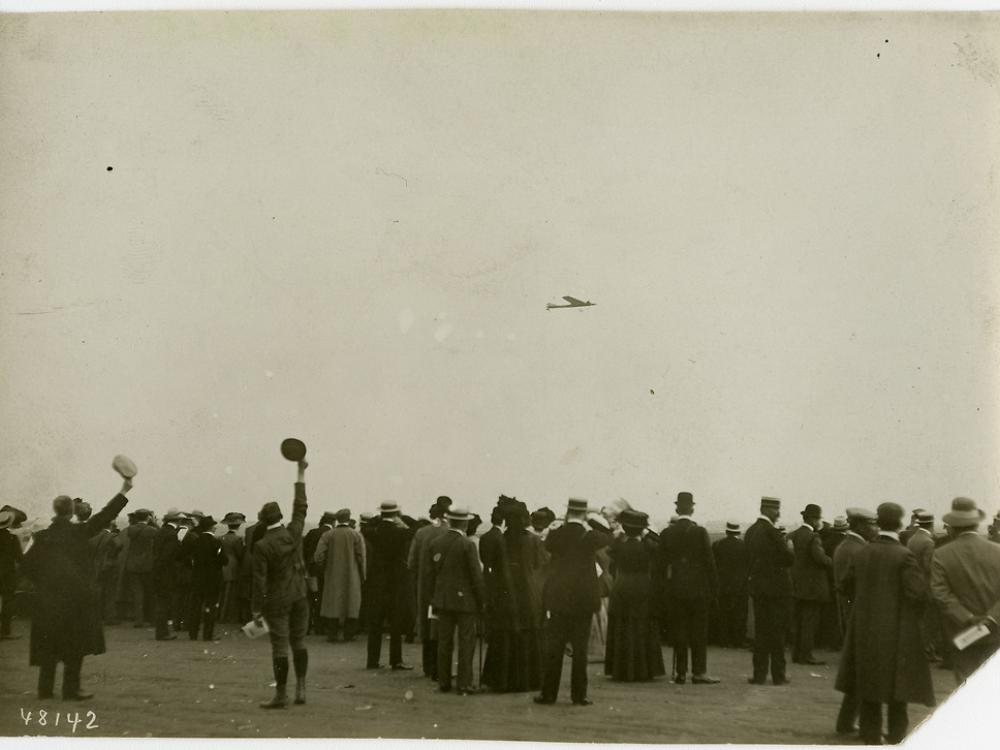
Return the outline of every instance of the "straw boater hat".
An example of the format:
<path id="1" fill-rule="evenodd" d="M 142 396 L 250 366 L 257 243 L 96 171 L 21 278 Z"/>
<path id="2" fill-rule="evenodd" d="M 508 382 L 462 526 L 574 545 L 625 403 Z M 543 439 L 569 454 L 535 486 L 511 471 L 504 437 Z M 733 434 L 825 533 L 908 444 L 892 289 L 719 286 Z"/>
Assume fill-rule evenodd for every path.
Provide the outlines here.
<path id="1" fill-rule="evenodd" d="M 832 527 L 834 531 L 847 531 L 849 528 L 846 516 L 837 516 L 834 520 Z"/>
<path id="2" fill-rule="evenodd" d="M 468 521 L 472 519 L 472 515 L 467 508 L 456 506 L 454 507 L 449 507 L 445 515 L 448 520 L 463 521 Z"/>
<path id="3" fill-rule="evenodd" d="M 587 513 L 589 505 L 587 499 L 577 498 L 569 498 L 567 506 L 567 513 Z"/>
<path id="4" fill-rule="evenodd" d="M 922 527 L 933 526 L 934 520 L 934 514 L 926 511 L 922 511 L 916 516 L 915 521 L 917 525 Z"/>
<path id="5" fill-rule="evenodd" d="M 767 496 L 762 496 L 760 503 L 761 510 L 767 508 L 769 509 L 780 510 L 781 505 L 781 501 L 779 498 Z"/>
<path id="6" fill-rule="evenodd" d="M 398 504 L 394 501 L 385 501 L 380 504 L 379 511 L 381 517 L 386 518 L 397 516 L 400 514 L 400 509 Z"/>
<path id="7" fill-rule="evenodd" d="M 985 512 L 978 508 L 975 501 L 969 498 L 961 497 L 957 497 L 952 502 L 951 511 L 945 514 L 942 519 L 945 524 L 953 528 L 964 528 L 977 526 L 985 517 Z"/>
<path id="8" fill-rule="evenodd" d="M 726 534 L 733 535 L 739 535 L 741 532 L 741 528 L 739 523 L 733 522 L 727 522 L 725 529 Z"/>

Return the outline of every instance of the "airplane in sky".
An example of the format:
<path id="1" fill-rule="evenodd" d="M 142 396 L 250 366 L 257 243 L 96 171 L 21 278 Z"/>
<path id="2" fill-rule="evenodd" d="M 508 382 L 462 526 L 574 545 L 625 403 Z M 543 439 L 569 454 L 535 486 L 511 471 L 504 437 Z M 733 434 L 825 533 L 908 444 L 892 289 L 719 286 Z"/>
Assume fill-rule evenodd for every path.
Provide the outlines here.
<path id="1" fill-rule="evenodd" d="M 563 305 L 555 304 L 546 304 L 546 310 L 556 309 L 579 308 L 590 306 L 594 306 L 596 304 L 589 301 L 584 302 L 571 296 L 564 296 L 563 298 L 568 304 Z"/>

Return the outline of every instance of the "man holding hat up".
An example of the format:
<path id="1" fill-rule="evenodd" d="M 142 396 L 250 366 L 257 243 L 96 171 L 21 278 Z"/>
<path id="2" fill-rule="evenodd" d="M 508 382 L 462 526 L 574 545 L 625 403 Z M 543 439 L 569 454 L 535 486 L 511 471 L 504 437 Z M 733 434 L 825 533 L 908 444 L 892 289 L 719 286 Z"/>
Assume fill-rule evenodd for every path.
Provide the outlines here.
<path id="1" fill-rule="evenodd" d="M 272 652 L 272 664 L 276 687 L 275 695 L 270 701 L 259 704 L 263 708 L 285 708 L 288 704 L 286 689 L 289 667 L 288 651 L 291 647 L 296 680 L 295 704 L 305 704 L 305 683 L 308 664 L 308 653 L 304 639 L 308 628 L 309 615 L 305 576 L 306 572 L 302 552 L 303 529 L 308 507 L 304 479 L 308 464 L 304 458 L 297 460 L 298 478 L 294 486 L 292 518 L 287 526 L 282 525 L 282 514 L 277 502 L 266 502 L 257 516 L 264 529 L 264 533 L 253 545 L 251 610 L 255 621 L 260 625 L 265 618 L 269 629 Z"/>
<path id="2" fill-rule="evenodd" d="M 753 675 L 748 681 L 752 684 L 765 684 L 769 668 L 774 685 L 788 684 L 784 650 L 789 619 L 792 587 L 789 569 L 794 560 L 794 553 L 789 549 L 783 534 L 776 526 L 780 513 L 780 499 L 766 496 L 761 499 L 759 518 L 746 532 L 746 542 L 750 571 L 749 588 L 753 603 L 755 635 L 753 657 Z"/>
<path id="3" fill-rule="evenodd" d="M 543 605 L 547 615 L 545 626 L 546 643 L 541 694 L 533 699 L 537 704 L 552 704 L 556 701 L 562 674 L 563 659 L 567 642 L 572 646 L 571 699 L 574 705 L 591 705 L 587 695 L 587 649 L 593 615 L 600 609 L 600 592 L 597 574 L 596 551 L 611 543 L 611 536 L 587 527 L 588 502 L 583 499 L 569 498 L 566 523 L 546 534 L 545 549 L 552 555 L 543 590 Z"/>
<path id="4" fill-rule="evenodd" d="M 472 663 L 475 649 L 477 622 L 485 608 L 486 592 L 475 543 L 465 533 L 471 515 L 466 508 L 449 508 L 444 515 L 449 526 L 444 534 L 436 537 L 429 545 L 428 552 L 430 562 L 426 583 L 426 594 L 438 623 L 437 674 L 440 690 L 445 693 L 451 690 L 451 668 L 456 628 L 458 632 L 458 693 L 463 696 L 474 692 Z"/>
<path id="5" fill-rule="evenodd" d="M 788 536 L 793 545 L 794 559 L 791 571 L 793 584 L 795 625 L 793 663 L 812 665 L 821 665 L 826 663 L 816 659 L 812 652 L 814 641 L 820 622 L 823 604 L 830 600 L 828 571 L 832 566 L 832 560 L 824 551 L 818 530 L 821 526 L 822 509 L 817 505 L 809 503 L 802 512 L 803 524 Z"/>
<path id="6" fill-rule="evenodd" d="M 953 541 L 936 550 L 932 563 L 931 584 L 932 595 L 942 614 L 946 633 L 951 637 L 972 626 L 985 625 L 990 632 L 987 636 L 952 655 L 957 680 L 963 681 L 1000 648 L 997 622 L 1000 618 L 1000 546 L 991 543 L 978 533 L 978 527 L 985 516 L 972 499 L 956 497 L 953 501 L 951 511 L 943 516 L 943 520 Z"/>
<path id="7" fill-rule="evenodd" d="M 903 508 L 892 502 L 880 505 L 877 510 L 878 537 L 854 557 L 843 584 L 853 600 L 845 645 L 836 682 L 836 690 L 855 696 L 860 702 L 860 738 L 866 744 L 882 744 L 882 705 L 888 704 L 888 741 L 894 745 L 902 742 L 908 731 L 907 703 L 918 702 L 930 707 L 936 705 L 929 667 L 924 655 L 919 629 L 920 608 L 927 602 L 928 591 L 915 555 L 899 542 L 898 532 L 902 528 Z"/>

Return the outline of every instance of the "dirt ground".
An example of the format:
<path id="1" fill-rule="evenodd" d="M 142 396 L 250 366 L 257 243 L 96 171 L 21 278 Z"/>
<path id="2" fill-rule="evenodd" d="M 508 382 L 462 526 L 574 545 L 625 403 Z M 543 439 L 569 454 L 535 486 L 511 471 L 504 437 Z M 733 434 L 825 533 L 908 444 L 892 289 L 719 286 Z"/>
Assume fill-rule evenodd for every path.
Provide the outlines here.
<path id="1" fill-rule="evenodd" d="M 273 711 L 260 710 L 256 704 L 272 695 L 269 648 L 266 640 L 250 641 L 233 626 L 219 628 L 216 642 L 154 641 L 152 631 L 125 625 L 106 628 L 108 653 L 85 659 L 83 684 L 96 698 L 85 703 L 69 704 L 59 700 L 39 701 L 35 696 L 37 671 L 27 665 L 28 623 L 16 620 L 15 631 L 21 639 L 0 642 L 0 735 L 183 737 L 277 737 L 420 738 L 600 742 L 838 744 L 833 726 L 841 695 L 833 689 L 837 654 L 822 654 L 829 664 L 817 668 L 789 664 L 791 686 L 751 686 L 746 683 L 751 658 L 747 651 L 712 648 L 709 654 L 709 671 L 723 681 L 718 686 L 672 685 L 665 677 L 651 683 L 618 684 L 605 678 L 598 663 L 590 667 L 590 707 L 573 707 L 568 700 L 569 662 L 565 666 L 559 704 L 550 707 L 534 705 L 529 694 L 459 696 L 435 693 L 435 685 L 419 674 L 420 645 L 404 645 L 404 658 L 419 668 L 411 672 L 366 671 L 364 641 L 331 644 L 311 635 L 308 705 Z M 955 684 L 950 672 L 932 671 L 940 704 Z M 910 706 L 913 727 L 930 712 L 922 706 Z M 79 713 L 75 732 L 67 717 Z M 665 662 L 670 664 L 670 649 L 664 648 Z M 47 711 L 42 727 L 40 710 Z"/>

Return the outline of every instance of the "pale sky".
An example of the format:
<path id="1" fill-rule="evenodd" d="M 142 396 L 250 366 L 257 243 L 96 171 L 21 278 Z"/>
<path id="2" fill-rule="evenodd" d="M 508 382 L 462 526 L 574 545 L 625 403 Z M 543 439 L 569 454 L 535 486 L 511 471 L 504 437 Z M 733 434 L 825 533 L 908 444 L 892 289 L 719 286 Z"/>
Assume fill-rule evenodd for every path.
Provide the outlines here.
<path id="1" fill-rule="evenodd" d="M 812 501 L 831 519 L 847 507 L 891 500 L 943 513 L 954 495 L 971 495 L 991 514 L 1000 508 L 997 248 L 1000 73 L 996 16 L 775 17 L 359 12 L 319 14 L 6 17 L 0 24 L 0 416 L 0 500 L 45 517 L 55 494 L 81 495 L 99 505 L 118 490 L 110 458 L 124 452 L 140 466 L 131 506 L 254 513 L 269 498 L 289 504 L 295 469 L 277 453 L 282 437 L 299 436 L 309 447 L 310 520 L 345 505 L 360 513 L 391 497 L 417 517 L 442 493 L 486 516 L 500 492 L 561 512 L 569 495 L 586 497 L 596 508 L 619 495 L 664 522 L 678 490 L 693 491 L 702 521 L 753 520 L 761 494 L 783 497 L 786 521 Z M 564 294 L 595 302 L 589 309 L 545 311 Z"/>

